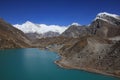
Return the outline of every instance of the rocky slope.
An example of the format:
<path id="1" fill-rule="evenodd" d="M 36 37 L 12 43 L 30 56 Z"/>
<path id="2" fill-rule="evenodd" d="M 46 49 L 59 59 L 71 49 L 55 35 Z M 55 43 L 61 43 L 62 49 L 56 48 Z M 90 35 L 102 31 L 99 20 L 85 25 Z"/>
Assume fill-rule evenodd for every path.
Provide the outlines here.
<path id="1" fill-rule="evenodd" d="M 100 73 L 108 74 L 111 75 L 120 76 L 120 52 L 119 54 L 120 50 L 120 41 L 117 41 L 115 44 L 114 42 L 110 40 L 104 39 L 97 37 L 85 37 L 81 39 L 73 45 L 68 46 L 64 45 L 59 51 L 59 52 L 62 57 L 63 58 L 59 61 L 57 61 L 58 64 L 64 66 L 62 67 L 66 67 L 67 66 L 68 68 L 81 69 L 95 72 Z"/>
<path id="2" fill-rule="evenodd" d="M 6 22 L 2 19 L 0 19 L 0 49 L 16 48 L 21 48 L 30 47 L 30 42 L 28 38 L 26 37 L 24 33 L 19 30 L 15 28 L 10 24 Z"/>

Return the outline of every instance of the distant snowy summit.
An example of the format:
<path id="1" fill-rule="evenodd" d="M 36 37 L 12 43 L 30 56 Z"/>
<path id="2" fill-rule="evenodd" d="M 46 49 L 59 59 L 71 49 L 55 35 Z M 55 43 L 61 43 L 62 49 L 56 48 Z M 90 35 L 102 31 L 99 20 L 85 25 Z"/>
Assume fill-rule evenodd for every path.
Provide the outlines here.
<path id="1" fill-rule="evenodd" d="M 29 21 L 26 21 L 26 22 L 20 25 L 21 24 L 18 24 L 12 25 L 19 29 L 25 33 L 35 33 L 42 34 L 48 32 L 56 32 L 60 34 L 66 30 L 68 28 L 66 26 L 52 25 L 40 24 L 36 24 Z"/>

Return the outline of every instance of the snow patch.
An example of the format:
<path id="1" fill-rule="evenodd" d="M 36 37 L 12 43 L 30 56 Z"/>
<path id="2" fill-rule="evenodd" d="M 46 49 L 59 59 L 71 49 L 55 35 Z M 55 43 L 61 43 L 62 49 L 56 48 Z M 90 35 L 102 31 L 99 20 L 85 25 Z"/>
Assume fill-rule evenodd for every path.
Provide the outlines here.
<path id="1" fill-rule="evenodd" d="M 74 22 L 70 25 L 81 26 L 79 25 L 81 24 Z"/>

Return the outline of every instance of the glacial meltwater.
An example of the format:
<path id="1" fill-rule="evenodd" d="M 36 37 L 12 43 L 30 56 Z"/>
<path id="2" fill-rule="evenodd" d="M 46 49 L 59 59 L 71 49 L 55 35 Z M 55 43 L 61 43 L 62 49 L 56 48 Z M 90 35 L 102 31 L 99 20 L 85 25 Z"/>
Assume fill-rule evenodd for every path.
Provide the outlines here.
<path id="1" fill-rule="evenodd" d="M 27 49 L 14 49 L 4 50 L 0 50 L 0 80 L 120 80 L 119 78 L 117 78 L 109 76 L 102 75 L 79 70 L 65 69 L 61 68 L 54 63 L 55 60 L 59 59 L 59 56 L 54 52 L 36 49 L 37 48 L 31 48 Z"/>

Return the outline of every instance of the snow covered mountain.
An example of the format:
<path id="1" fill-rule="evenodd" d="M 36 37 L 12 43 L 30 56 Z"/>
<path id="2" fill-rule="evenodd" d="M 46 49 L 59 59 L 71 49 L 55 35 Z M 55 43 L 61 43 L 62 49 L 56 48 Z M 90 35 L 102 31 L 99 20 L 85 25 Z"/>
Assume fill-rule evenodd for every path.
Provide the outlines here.
<path id="1" fill-rule="evenodd" d="M 106 18 L 107 16 L 112 17 L 118 19 L 120 19 L 120 16 L 118 15 L 105 12 L 100 12 L 102 13 L 98 13 L 97 18 Z"/>
<path id="2" fill-rule="evenodd" d="M 118 15 L 105 12 L 100 12 L 102 13 L 98 13 L 95 19 L 95 20 L 99 19 L 107 22 L 111 24 L 118 25 L 120 24 L 119 21 L 120 23 L 120 16 Z"/>
<path id="3" fill-rule="evenodd" d="M 24 32 L 27 36 L 35 39 L 36 38 L 50 37 L 58 36 L 65 31 L 68 27 L 64 26 L 54 25 L 38 24 L 33 23 L 29 21 L 26 21 L 26 22 L 20 25 L 21 24 L 17 24 L 13 25 L 15 27 Z"/>
<path id="4" fill-rule="evenodd" d="M 29 21 L 27 21 L 21 25 L 19 24 L 12 25 L 19 29 L 23 31 L 25 33 L 35 33 L 42 34 L 47 32 L 51 32 L 49 31 L 54 32 L 58 32 L 60 34 L 66 30 L 68 28 L 66 26 L 52 25 L 40 24 L 36 24 Z"/>

